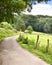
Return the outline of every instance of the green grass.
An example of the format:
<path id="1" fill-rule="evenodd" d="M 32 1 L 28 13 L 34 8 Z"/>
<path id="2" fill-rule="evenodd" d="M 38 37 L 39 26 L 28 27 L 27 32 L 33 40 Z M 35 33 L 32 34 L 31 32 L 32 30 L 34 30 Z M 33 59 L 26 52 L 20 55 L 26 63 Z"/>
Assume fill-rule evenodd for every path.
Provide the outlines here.
<path id="1" fill-rule="evenodd" d="M 51 65 L 52 65 L 52 35 L 51 34 L 47 34 L 38 32 L 34 32 L 31 34 L 29 34 L 27 33 L 22 36 L 25 38 L 28 37 L 28 44 L 24 44 L 23 41 L 24 39 L 21 41 L 19 41 L 20 45 L 24 48 L 25 48 L 29 51 L 34 54 L 36 54 L 45 61 L 49 63 Z M 35 49 L 37 37 L 37 35 L 41 36 L 39 38 L 39 43 L 40 43 L 38 47 L 38 49 Z M 47 40 L 48 38 L 49 40 L 49 51 L 46 53 Z M 18 39 L 17 40 L 18 42 Z"/>
<path id="2" fill-rule="evenodd" d="M 17 35 L 17 32 L 14 30 L 7 29 L 3 28 L 0 28 L 0 41 L 7 37 Z"/>

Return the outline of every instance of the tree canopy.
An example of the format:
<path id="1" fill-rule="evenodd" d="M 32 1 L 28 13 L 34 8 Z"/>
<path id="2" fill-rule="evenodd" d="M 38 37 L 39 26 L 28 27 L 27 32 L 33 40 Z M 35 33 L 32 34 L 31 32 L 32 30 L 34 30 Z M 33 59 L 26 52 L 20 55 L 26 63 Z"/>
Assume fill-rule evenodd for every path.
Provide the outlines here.
<path id="1" fill-rule="evenodd" d="M 15 12 L 19 12 L 25 8 L 25 2 L 22 0 L 0 0 L 0 21 L 3 21 L 4 19 L 9 20 L 7 19 L 12 19 L 13 17 L 13 13 Z"/>
<path id="2" fill-rule="evenodd" d="M 20 13 L 23 9 L 24 11 L 24 7 L 25 9 L 29 1 L 30 2 L 32 1 L 30 0 L 0 0 L 0 21 L 4 21 L 2 20 L 8 21 L 9 20 L 10 21 L 13 17 L 14 13 L 13 15 L 14 11 L 16 13 Z M 33 0 L 39 2 L 44 1 L 47 2 L 45 1 L 50 1 L 48 0 Z"/>

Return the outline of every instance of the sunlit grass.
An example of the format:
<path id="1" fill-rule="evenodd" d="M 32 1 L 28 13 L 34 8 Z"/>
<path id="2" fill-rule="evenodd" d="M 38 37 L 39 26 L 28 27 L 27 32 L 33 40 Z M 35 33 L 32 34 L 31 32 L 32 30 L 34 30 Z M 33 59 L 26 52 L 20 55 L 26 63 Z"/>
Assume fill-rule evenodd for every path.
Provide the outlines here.
<path id="1" fill-rule="evenodd" d="M 17 35 L 17 32 L 14 30 L 7 29 L 3 28 L 0 28 L 0 41 L 7 37 Z"/>
<path id="2" fill-rule="evenodd" d="M 24 37 L 28 37 L 28 44 L 25 44 L 21 41 L 19 42 L 23 48 L 25 48 L 34 54 L 37 54 L 38 56 L 46 61 L 52 65 L 52 35 L 50 34 L 42 33 L 38 32 L 34 32 L 31 34 L 26 33 L 22 36 Z M 39 35 L 39 44 L 38 49 L 35 49 L 37 39 L 37 35 Z M 47 40 L 48 38 L 49 40 L 49 47 L 48 50 L 49 48 L 48 52 L 46 52 Z"/>

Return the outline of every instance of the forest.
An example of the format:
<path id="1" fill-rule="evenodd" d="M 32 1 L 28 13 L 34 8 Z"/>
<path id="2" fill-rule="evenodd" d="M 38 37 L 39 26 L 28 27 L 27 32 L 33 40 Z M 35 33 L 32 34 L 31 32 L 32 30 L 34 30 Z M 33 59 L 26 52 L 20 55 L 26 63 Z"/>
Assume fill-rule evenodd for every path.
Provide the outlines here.
<path id="1" fill-rule="evenodd" d="M 52 16 L 43 16 L 43 15 L 37 15 L 37 16 L 33 16 L 33 15 L 24 15 L 23 13 L 21 16 L 18 16 L 17 17 L 15 16 L 15 19 L 14 20 L 15 20 L 14 25 L 16 25 L 14 27 L 16 26 L 16 29 L 19 30 L 21 29 L 23 32 L 25 29 L 27 29 L 28 26 L 31 26 L 33 28 L 34 31 L 38 31 L 38 32 L 44 32 L 44 33 L 52 33 Z M 20 19 L 20 21 L 18 19 Z M 19 18 L 18 17 L 19 17 Z M 18 22 L 19 21 L 19 22 Z M 19 26 L 18 26 L 19 25 Z"/>

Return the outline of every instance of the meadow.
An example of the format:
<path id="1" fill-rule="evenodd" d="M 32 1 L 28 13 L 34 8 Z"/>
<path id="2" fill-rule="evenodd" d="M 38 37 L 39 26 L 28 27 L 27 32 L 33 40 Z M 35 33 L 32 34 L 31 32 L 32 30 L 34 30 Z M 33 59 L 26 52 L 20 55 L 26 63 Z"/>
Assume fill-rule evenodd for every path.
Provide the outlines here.
<path id="1" fill-rule="evenodd" d="M 51 64 L 52 65 L 52 34 L 48 34 L 39 32 L 33 32 L 32 34 L 24 33 L 25 34 L 21 35 L 21 38 L 19 35 L 19 38 L 17 40 L 23 48 L 25 48 L 32 53 L 37 55 L 45 61 Z M 39 34 L 39 38 L 37 48 L 36 47 L 37 41 L 37 37 Z M 49 38 L 49 47 L 48 44 L 47 40 L 48 40 Z M 47 49 L 47 45 L 48 47 Z"/>

